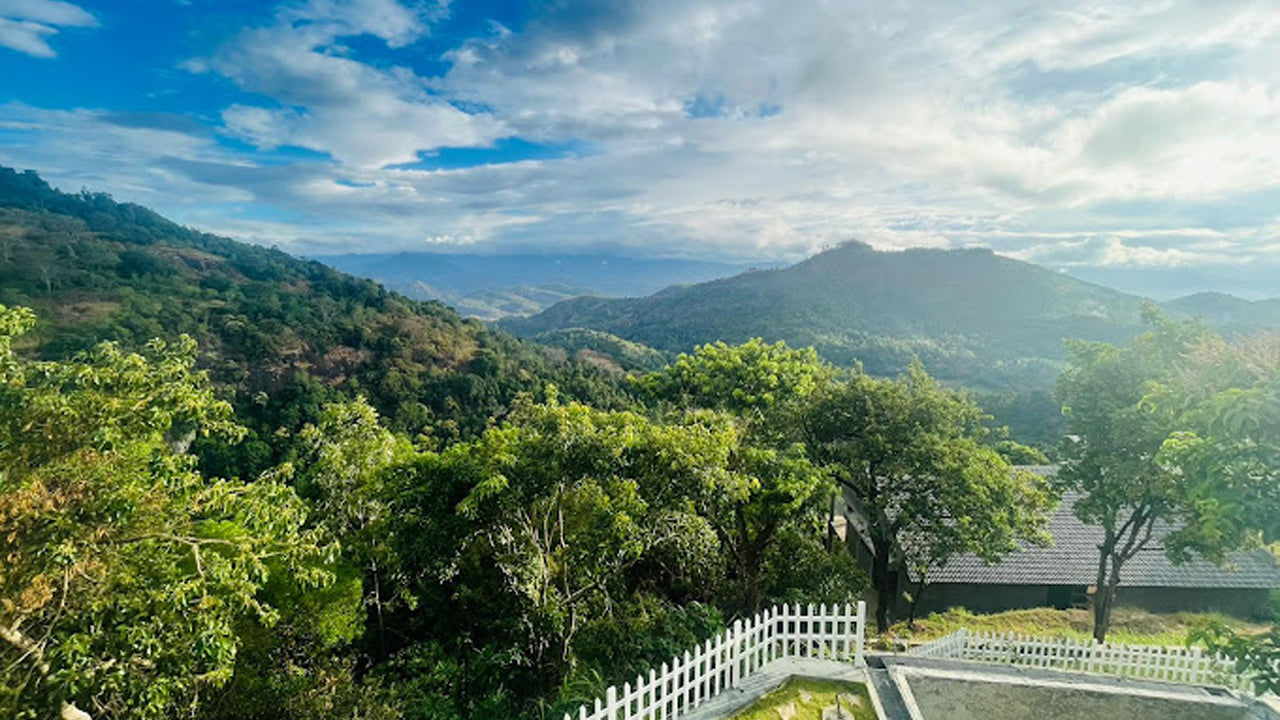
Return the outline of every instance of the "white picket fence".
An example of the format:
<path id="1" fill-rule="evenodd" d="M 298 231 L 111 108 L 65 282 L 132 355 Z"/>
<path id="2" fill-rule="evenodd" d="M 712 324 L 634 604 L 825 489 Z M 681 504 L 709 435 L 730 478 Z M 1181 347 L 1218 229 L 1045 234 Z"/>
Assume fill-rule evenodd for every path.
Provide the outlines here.
<path id="1" fill-rule="evenodd" d="M 961 629 L 935 641 L 913 648 L 908 654 L 924 657 L 953 658 L 1053 669 L 1106 674 L 1177 683 L 1222 685 L 1245 691 L 1252 690 L 1251 678 L 1236 673 L 1233 661 L 1216 654 L 1210 654 L 1198 647 L 1154 646 L 1099 644 L 1089 640 L 1032 636 L 1013 633 L 978 632 Z"/>
<path id="2" fill-rule="evenodd" d="M 784 605 L 766 610 L 748 621 L 738 620 L 732 626 L 693 650 L 678 656 L 630 682 L 608 688 L 604 697 L 596 699 L 592 710 L 585 706 L 579 707 L 578 720 L 672 720 L 696 708 L 773 661 L 785 658 L 814 658 L 863 663 L 866 605 L 860 601 L 856 606 Z M 571 714 L 565 714 L 565 720 L 573 720 Z"/>

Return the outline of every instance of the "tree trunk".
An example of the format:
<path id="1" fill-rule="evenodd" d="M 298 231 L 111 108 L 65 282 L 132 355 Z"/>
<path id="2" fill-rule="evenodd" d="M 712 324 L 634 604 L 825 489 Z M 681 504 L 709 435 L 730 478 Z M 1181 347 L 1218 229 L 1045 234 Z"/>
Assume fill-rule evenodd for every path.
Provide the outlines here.
<path id="1" fill-rule="evenodd" d="M 761 560 L 752 544 L 748 543 L 744 550 L 743 564 L 744 596 L 744 604 L 749 614 L 754 615 L 759 612 L 762 601 L 762 594 L 760 586 L 761 570 Z"/>
<path id="2" fill-rule="evenodd" d="M 1093 636 L 1095 641 L 1099 643 L 1105 642 L 1109 629 L 1117 593 L 1121 561 L 1112 547 L 1100 553 L 1099 567 L 1094 599 L 1094 623 Z"/>
<path id="3" fill-rule="evenodd" d="M 877 630 L 882 633 L 888 630 L 897 592 L 897 575 L 891 570 L 889 550 L 886 544 L 875 543 L 872 567 L 872 583 L 876 590 L 877 597 L 876 614 Z"/>
<path id="4" fill-rule="evenodd" d="M 826 549 L 829 551 L 833 550 L 835 542 L 835 533 L 834 520 L 836 515 L 837 495 L 833 492 L 830 499 L 830 508 L 826 531 Z"/>
<path id="5" fill-rule="evenodd" d="M 916 590 L 912 597 L 912 602 L 910 602 L 908 624 L 914 624 L 917 616 L 917 610 L 923 593 L 927 587 L 927 583 L 922 580 Z"/>

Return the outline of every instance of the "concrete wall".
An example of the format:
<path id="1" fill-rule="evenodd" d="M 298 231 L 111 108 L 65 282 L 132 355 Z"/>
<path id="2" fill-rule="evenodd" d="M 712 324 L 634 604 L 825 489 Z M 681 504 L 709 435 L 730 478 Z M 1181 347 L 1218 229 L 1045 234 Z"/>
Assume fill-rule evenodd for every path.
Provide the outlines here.
<path id="1" fill-rule="evenodd" d="M 1245 619 L 1265 618 L 1269 610 L 1268 590 L 1234 589 L 1122 588 L 1118 592 L 1118 604 L 1162 613 L 1185 611 L 1215 611 Z M 1049 586 L 1005 585 L 979 585 L 941 584 L 928 587 L 925 591 L 918 614 L 942 611 L 952 607 L 964 607 L 974 612 L 987 613 L 1008 610 L 1051 606 Z M 900 616 L 906 616 L 904 607 Z"/>
<path id="2" fill-rule="evenodd" d="M 929 586 L 925 589 L 917 615 L 943 611 L 952 607 L 963 607 L 976 613 L 990 613 L 1013 609 L 1044 607 L 1048 605 L 1048 587 L 1027 585 L 976 585 L 941 584 Z"/>
<path id="3" fill-rule="evenodd" d="M 1194 589 L 1172 588 L 1129 588 L 1123 587 L 1118 590 L 1118 604 L 1122 606 L 1133 606 L 1156 612 L 1192 611 L 1197 612 L 1214 611 L 1245 619 L 1266 619 L 1269 615 L 1269 592 L 1264 589 Z"/>

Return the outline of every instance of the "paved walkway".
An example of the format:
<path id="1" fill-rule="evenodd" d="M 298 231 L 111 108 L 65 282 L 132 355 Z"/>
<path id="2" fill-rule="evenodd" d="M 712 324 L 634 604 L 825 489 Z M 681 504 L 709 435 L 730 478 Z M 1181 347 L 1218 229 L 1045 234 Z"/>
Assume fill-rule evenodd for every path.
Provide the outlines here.
<path id="1" fill-rule="evenodd" d="M 905 702 L 887 667 L 887 660 L 890 656 L 867 654 L 867 684 L 870 697 L 880 720 L 913 720 Z"/>
<path id="2" fill-rule="evenodd" d="M 743 709 L 764 695 L 780 686 L 792 676 L 800 676 L 856 682 L 865 682 L 865 672 L 851 663 L 834 661 L 798 658 L 786 658 L 770 663 L 740 682 L 739 687 L 727 689 L 690 713 L 680 716 L 680 720 L 722 720 Z"/>

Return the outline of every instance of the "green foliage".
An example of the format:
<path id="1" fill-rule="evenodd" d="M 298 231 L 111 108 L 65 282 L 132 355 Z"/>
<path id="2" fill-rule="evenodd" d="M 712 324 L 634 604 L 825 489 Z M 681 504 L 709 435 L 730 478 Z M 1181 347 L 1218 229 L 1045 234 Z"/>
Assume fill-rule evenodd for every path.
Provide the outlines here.
<path id="1" fill-rule="evenodd" d="M 1007 427 L 1011 440 L 1029 446 L 1051 458 L 1055 457 L 1066 428 L 1066 419 L 1061 410 L 1061 406 L 1055 398 L 1051 388 L 1000 392 L 980 391 L 974 393 L 974 400 L 993 417 L 994 425 Z"/>
<path id="2" fill-rule="evenodd" d="M 762 592 L 769 604 L 801 604 L 820 603 L 833 604 L 856 603 L 868 588 L 868 579 L 852 555 L 838 540 L 831 547 L 826 544 L 821 527 L 801 528 L 790 526 L 779 533 L 779 537 L 766 551 L 762 572 L 763 582 Z"/>
<path id="3" fill-rule="evenodd" d="M 794 350 L 782 342 L 767 344 L 757 337 L 740 345 L 731 346 L 723 342 L 699 346 L 693 354 L 681 354 L 674 363 L 660 372 L 644 376 L 638 383 L 650 396 L 670 402 L 679 407 L 697 407 L 723 410 L 755 418 L 806 398 L 835 373 L 821 362 L 813 348 Z"/>
<path id="4" fill-rule="evenodd" d="M 626 591 L 627 571 L 653 552 L 674 553 L 670 567 L 676 573 L 707 563 L 701 556 L 719 550 L 709 525 L 696 511 L 718 493 L 740 493 L 744 480 L 725 471 L 728 453 L 734 444 L 733 427 L 712 420 L 679 426 L 656 425 L 630 413 L 606 413 L 578 405 L 527 405 L 518 408 L 509 424 L 486 432 L 474 446 L 458 446 L 446 452 L 450 462 L 477 476 L 474 488 L 458 507 L 476 526 L 467 548 L 484 554 L 503 573 L 509 591 L 529 606 L 531 634 L 525 647 L 533 667 L 540 669 L 570 660 L 573 638 L 582 625 L 602 616 Z"/>
<path id="5" fill-rule="evenodd" d="M 240 644 L 235 626 L 248 618 L 269 626 L 280 613 L 258 593 L 275 573 L 288 573 L 303 587 L 324 584 L 329 574 L 319 563 L 329 554 L 320 533 L 307 527 L 307 509 L 290 488 L 269 480 L 246 484 L 203 477 L 184 448 L 193 436 L 204 433 L 238 434 L 228 404 L 215 399 L 203 373 L 194 371 L 195 347 L 188 338 L 171 345 L 153 341 L 142 355 L 124 353 L 109 342 L 67 361 L 24 361 L 10 352 L 15 336 L 32 325 L 29 311 L 0 309 L 0 401 L 6 409 L 0 429 L 0 652 L 0 703 L 12 717 L 47 717 L 65 703 L 93 708 L 103 717 L 163 717 L 183 706 L 195 706 L 201 694 L 229 680 Z"/>
<path id="6" fill-rule="evenodd" d="M 1280 332 L 1238 340 L 1230 345 L 1213 338 L 1198 345 L 1183 367 L 1183 372 L 1148 394 L 1144 402 L 1160 411 L 1180 413 L 1181 427 L 1162 444 L 1155 461 L 1164 468 L 1185 478 L 1190 501 L 1183 511 L 1184 525 L 1166 539 L 1172 552 L 1182 557 L 1191 551 L 1221 562 L 1225 551 L 1238 547 L 1255 548 L 1280 540 Z"/>
<path id="7" fill-rule="evenodd" d="M 657 371 L 668 364 L 669 355 L 641 344 L 625 340 L 609 333 L 581 328 L 569 328 L 540 333 L 532 338 L 535 342 L 552 347 L 557 347 L 584 358 L 597 358 L 614 362 L 620 371 Z"/>
<path id="8" fill-rule="evenodd" d="M 1205 644 L 1210 652 L 1220 653 L 1235 661 L 1235 672 L 1239 674 L 1249 674 L 1253 676 L 1254 690 L 1258 695 L 1280 693 L 1280 626 L 1274 626 L 1266 633 L 1241 633 L 1227 625 L 1215 622 L 1207 625 L 1188 639 L 1188 645 L 1198 642 Z"/>
<path id="9" fill-rule="evenodd" d="M 1250 353 L 1245 346 L 1233 350 L 1197 322 L 1175 323 L 1148 307 L 1147 318 L 1152 328 L 1127 347 L 1082 343 L 1072 345 L 1070 366 L 1060 379 L 1058 391 L 1073 435 L 1063 448 L 1064 465 L 1057 478 L 1063 489 L 1082 494 L 1075 512 L 1085 522 L 1101 525 L 1105 532 L 1100 554 L 1095 609 L 1095 637 L 1105 638 L 1122 566 L 1154 538 L 1176 562 L 1195 553 L 1220 563 L 1231 550 L 1257 546 L 1280 535 L 1280 500 L 1274 468 L 1276 438 L 1272 416 L 1277 399 L 1272 388 L 1280 370 L 1272 352 Z"/>
<path id="10" fill-rule="evenodd" d="M 596 410 L 576 403 L 560 404 L 553 389 L 548 403 L 520 402 L 503 424 L 490 429 L 475 440 L 415 458 L 388 471 L 394 499 L 389 533 L 418 612 L 401 611 L 394 624 L 407 623 L 416 635 L 437 638 L 435 666 L 450 679 L 451 693 L 439 686 L 429 692 L 460 714 L 476 712 L 493 697 L 508 697 L 507 716 L 532 710 L 539 698 L 549 701 L 595 671 L 607 676 L 646 660 L 625 654 L 650 650 L 618 646 L 606 668 L 595 640 L 613 623 L 643 623 L 654 613 L 678 616 L 691 598 L 714 597 L 724 564 L 721 544 L 707 514 L 722 495 L 741 496 L 752 479 L 732 471 L 730 459 L 740 439 L 729 419 L 711 414 L 692 415 L 678 422 L 660 423 L 630 412 Z M 488 664 L 482 668 L 468 661 L 482 648 Z"/>
<path id="11" fill-rule="evenodd" d="M 642 377 L 636 383 L 648 398 L 675 408 L 705 408 L 732 413 L 743 433 L 742 445 L 730 456 L 730 466 L 748 480 L 741 494 L 726 494 L 709 516 L 732 559 L 727 577 L 737 585 L 742 607 L 749 612 L 758 611 L 767 598 L 764 589 L 766 557 L 781 534 L 803 528 L 818 538 L 823 534 L 815 520 L 828 506 L 834 488 L 829 476 L 813 464 L 799 440 L 799 418 L 809 398 L 833 379 L 835 370 L 819 360 L 813 349 L 793 350 L 780 342 L 771 345 L 756 338 L 736 347 L 720 343 L 700 346 L 692 355 L 684 354 L 663 371 Z"/>
<path id="12" fill-rule="evenodd" d="M 1054 499 L 1042 479 L 1014 469 L 987 443 L 983 412 L 967 395 L 942 388 L 916 363 L 900 380 L 892 381 L 857 375 L 820 395 L 806 417 L 806 429 L 815 457 L 828 465 L 837 476 L 850 503 L 864 518 L 873 556 L 872 581 L 878 593 L 877 621 L 881 630 L 887 628 L 892 607 L 897 603 L 899 570 L 910 568 L 922 576 L 958 552 L 971 552 L 991 561 L 1014 549 L 1018 540 L 1044 541 L 1045 514 Z"/>
<path id="13" fill-rule="evenodd" d="M 993 447 L 1004 459 L 1012 465 L 1046 465 L 1049 461 L 1048 457 L 1038 449 L 1008 440 L 1003 440 L 995 443 Z"/>
<path id="14" fill-rule="evenodd" d="M 639 595 L 625 603 L 615 612 L 585 626 L 573 645 L 580 664 L 564 680 L 552 718 L 566 712 L 575 712 L 578 705 L 589 703 L 601 695 L 608 686 L 629 682 L 712 637 L 726 626 L 719 610 L 712 605 L 694 602 L 680 606 L 650 595 Z"/>

